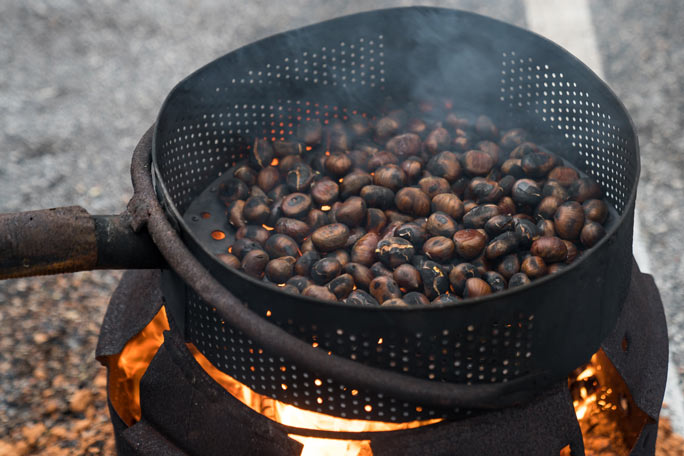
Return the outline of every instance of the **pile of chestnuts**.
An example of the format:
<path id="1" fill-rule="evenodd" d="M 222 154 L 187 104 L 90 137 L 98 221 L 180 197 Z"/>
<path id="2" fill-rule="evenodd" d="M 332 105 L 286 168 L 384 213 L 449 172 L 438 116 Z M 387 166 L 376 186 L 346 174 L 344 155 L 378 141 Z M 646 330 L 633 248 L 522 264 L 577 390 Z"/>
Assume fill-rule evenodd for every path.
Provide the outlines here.
<path id="1" fill-rule="evenodd" d="M 256 140 L 248 149 L 248 160 L 233 167 L 216 192 L 226 209 L 227 220 L 235 230 L 235 242 L 219 258 L 227 265 L 280 287 L 285 292 L 363 306 L 404 306 L 443 305 L 516 287 L 565 268 L 604 236 L 609 213 L 599 185 L 550 152 L 536 145 L 525 130 L 516 128 L 501 132 L 486 115 L 470 119 L 445 109 L 437 115 L 428 103 L 411 113 L 399 109 L 373 120 L 360 115 L 332 121 L 303 120 L 289 141 Z"/>

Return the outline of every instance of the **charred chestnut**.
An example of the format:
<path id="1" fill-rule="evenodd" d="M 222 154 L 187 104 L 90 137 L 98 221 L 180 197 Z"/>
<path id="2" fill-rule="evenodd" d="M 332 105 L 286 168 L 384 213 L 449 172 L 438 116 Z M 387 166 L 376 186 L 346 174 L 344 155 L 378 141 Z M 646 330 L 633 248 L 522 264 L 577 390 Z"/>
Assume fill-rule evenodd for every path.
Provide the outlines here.
<path id="1" fill-rule="evenodd" d="M 433 299 L 440 295 L 445 293 L 449 288 L 449 279 L 438 263 L 429 260 L 422 263 L 419 270 L 423 284 L 423 289 L 427 298 L 429 299 Z"/>
<path id="2" fill-rule="evenodd" d="M 606 232 L 603 226 L 599 223 L 592 221 L 588 221 L 584 226 L 581 231 L 580 236 L 580 240 L 585 247 L 590 248 L 594 246 L 597 242 L 605 236 Z"/>
<path id="3" fill-rule="evenodd" d="M 272 282 L 278 284 L 286 282 L 293 275 L 295 259 L 294 257 L 281 257 L 269 261 L 265 269 L 267 278 Z"/>
<path id="4" fill-rule="evenodd" d="M 380 238 L 376 233 L 370 232 L 360 238 L 354 245 L 351 252 L 351 261 L 357 263 L 367 266 L 371 266 L 375 260 L 375 251 Z"/>
<path id="5" fill-rule="evenodd" d="M 300 220 L 284 217 L 280 217 L 274 226 L 276 233 L 284 234 L 294 239 L 296 242 L 301 243 L 308 235 L 310 230 L 308 224 Z"/>
<path id="6" fill-rule="evenodd" d="M 504 257 L 499 264 L 497 270 L 504 278 L 509 279 L 516 273 L 520 272 L 520 261 L 517 254 L 511 254 Z"/>
<path id="7" fill-rule="evenodd" d="M 426 165 L 426 169 L 434 176 L 445 178 L 448 182 L 455 182 L 461 174 L 461 166 L 458 157 L 454 152 L 444 151 L 431 158 Z"/>
<path id="8" fill-rule="evenodd" d="M 254 168 L 259 169 L 269 166 L 274 158 L 274 152 L 272 146 L 268 141 L 261 139 L 256 139 L 253 145 L 251 154 L 249 154 L 249 162 Z"/>
<path id="9" fill-rule="evenodd" d="M 264 248 L 271 258 L 278 258 L 286 256 L 296 257 L 300 256 L 297 243 L 290 237 L 286 235 L 278 233 L 271 236 L 264 244 Z"/>
<path id="10" fill-rule="evenodd" d="M 345 273 L 345 274 L 340 275 L 332 280 L 327 284 L 327 288 L 339 299 L 343 299 L 347 297 L 353 290 L 355 284 L 353 278 L 350 274 Z"/>
<path id="11" fill-rule="evenodd" d="M 437 127 L 428 134 L 424 142 L 424 146 L 427 151 L 433 154 L 448 147 L 451 140 L 451 138 L 448 132 L 445 128 L 441 127 Z"/>
<path id="12" fill-rule="evenodd" d="M 547 268 L 546 264 L 542 258 L 538 256 L 529 256 L 523 260 L 521 267 L 521 271 L 527 275 L 531 279 L 535 279 L 544 276 L 547 272 Z"/>
<path id="13" fill-rule="evenodd" d="M 367 207 L 376 207 L 384 210 L 390 208 L 394 200 L 395 195 L 391 190 L 385 187 L 374 185 L 367 185 L 361 189 L 360 195 L 366 203 Z"/>
<path id="14" fill-rule="evenodd" d="M 294 274 L 302 276 L 308 276 L 313 265 L 315 263 L 321 259 L 319 253 L 315 251 L 309 251 L 303 253 L 296 261 L 294 265 Z"/>
<path id="15" fill-rule="evenodd" d="M 485 115 L 481 115 L 476 119 L 475 126 L 475 130 L 478 135 L 483 138 L 495 141 L 499 139 L 499 133 L 498 129 L 491 119 Z"/>
<path id="16" fill-rule="evenodd" d="M 463 295 L 467 279 L 478 277 L 479 274 L 476 267 L 470 263 L 462 263 L 453 267 L 449 273 L 449 282 L 454 291 L 459 295 Z"/>
<path id="17" fill-rule="evenodd" d="M 490 286 L 486 281 L 476 277 L 472 277 L 467 279 L 465 283 L 463 295 L 464 297 L 471 298 L 483 296 L 491 294 L 492 290 Z"/>
<path id="18" fill-rule="evenodd" d="M 429 214 L 430 210 L 430 198 L 421 189 L 413 187 L 407 187 L 399 190 L 396 195 L 394 200 L 395 204 L 400 211 L 413 216 L 425 216 Z"/>
<path id="19" fill-rule="evenodd" d="M 430 302 L 427 298 L 423 293 L 415 292 L 409 292 L 402 297 L 403 301 L 409 306 L 426 306 L 430 304 Z"/>
<path id="20" fill-rule="evenodd" d="M 314 283 L 321 285 L 327 283 L 340 274 L 342 267 L 337 259 L 331 258 L 322 258 L 322 259 L 313 264 L 310 271 L 310 276 Z"/>
<path id="21" fill-rule="evenodd" d="M 453 236 L 453 238 L 456 253 L 462 258 L 468 260 L 474 259 L 481 255 L 486 245 L 487 237 L 478 230 L 472 229 L 458 230 Z"/>
<path id="22" fill-rule="evenodd" d="M 326 171 L 335 176 L 343 176 L 348 173 L 352 166 L 352 160 L 347 154 L 343 153 L 334 153 L 327 157 L 325 161 L 325 167 Z"/>
<path id="23" fill-rule="evenodd" d="M 512 198 L 516 204 L 534 206 L 540 203 L 542 199 L 542 189 L 538 186 L 536 182 L 530 179 L 521 179 L 516 181 L 512 188 L 511 193 Z"/>
<path id="24" fill-rule="evenodd" d="M 388 222 L 387 217 L 383 211 L 377 208 L 371 208 L 366 211 L 366 218 L 365 227 L 367 231 L 371 231 L 376 233 L 380 233 L 384 229 Z"/>
<path id="25" fill-rule="evenodd" d="M 406 157 L 419 154 L 421 150 L 422 142 L 419 136 L 414 133 L 406 133 L 392 137 L 386 144 L 386 150 L 394 154 L 399 157 Z"/>
<path id="26" fill-rule="evenodd" d="M 448 261 L 452 256 L 455 248 L 452 240 L 443 236 L 436 236 L 428 239 L 423 245 L 423 251 L 429 259 L 442 263 Z"/>
<path id="27" fill-rule="evenodd" d="M 487 259 L 494 259 L 502 257 L 513 252 L 518 248 L 520 240 L 515 233 L 508 231 L 496 237 L 488 244 L 485 250 L 485 255 Z"/>
<path id="28" fill-rule="evenodd" d="M 514 224 L 514 220 L 511 216 L 507 215 L 498 215 L 491 218 L 485 223 L 484 228 L 485 232 L 491 236 L 496 236 L 506 231 L 513 230 L 515 226 Z"/>
<path id="29" fill-rule="evenodd" d="M 335 211 L 335 217 L 337 221 L 350 227 L 354 227 L 362 225 L 366 216 L 366 202 L 360 197 L 353 196 L 344 201 Z"/>
<path id="30" fill-rule="evenodd" d="M 560 205 L 554 216 L 554 224 L 555 230 L 558 236 L 564 239 L 571 240 L 577 239 L 584 225 L 584 211 L 581 205 L 575 201 L 569 201 Z"/>
<path id="31" fill-rule="evenodd" d="M 401 298 L 402 294 L 397 284 L 392 277 L 380 276 L 371 281 L 369 289 L 372 296 L 381 304 L 390 299 L 395 298 Z"/>
<path id="32" fill-rule="evenodd" d="M 417 290 L 422 287 L 422 280 L 419 271 L 413 266 L 409 264 L 401 264 L 394 270 L 393 275 L 394 278 L 401 290 L 406 291 Z"/>
<path id="33" fill-rule="evenodd" d="M 247 225 L 240 227 L 236 232 L 235 237 L 238 241 L 245 238 L 253 240 L 263 245 L 269 238 L 270 232 L 261 226 L 255 225 Z"/>
<path id="34" fill-rule="evenodd" d="M 264 274 L 264 270 L 269 261 L 269 256 L 264 250 L 251 250 L 245 254 L 242 260 L 241 267 L 244 272 L 250 275 L 258 278 L 262 278 Z"/>
<path id="35" fill-rule="evenodd" d="M 391 237 L 388 239 L 381 240 L 378 244 L 376 252 L 379 259 L 386 265 L 393 269 L 398 267 L 400 265 L 409 262 L 413 256 L 415 252 L 414 246 L 408 241 L 399 237 Z"/>
<path id="36" fill-rule="evenodd" d="M 595 199 L 586 200 L 583 204 L 583 207 L 586 219 L 592 221 L 602 224 L 605 222 L 608 216 L 608 208 L 605 202 L 601 200 Z"/>
<path id="37" fill-rule="evenodd" d="M 300 192 L 307 190 L 314 178 L 314 172 L 310 166 L 303 163 L 299 163 L 286 174 L 286 184 L 291 191 Z"/>
<path id="38" fill-rule="evenodd" d="M 240 269 L 241 263 L 238 257 L 230 253 L 222 253 L 216 255 L 221 262 L 227 266 L 237 269 Z"/>
<path id="39" fill-rule="evenodd" d="M 554 156 L 548 153 L 541 151 L 528 153 L 521 158 L 521 167 L 527 176 L 535 178 L 540 178 L 546 176 L 558 163 L 558 159 Z"/>
<path id="40" fill-rule="evenodd" d="M 270 211 L 270 207 L 262 197 L 249 197 L 245 202 L 243 209 L 243 215 L 244 219 L 253 224 L 265 224 L 268 219 Z"/>
<path id="41" fill-rule="evenodd" d="M 345 301 L 348 304 L 361 307 L 372 307 L 379 306 L 378 301 L 372 296 L 368 293 L 362 290 L 357 289 L 351 292 Z"/>
<path id="42" fill-rule="evenodd" d="M 302 219 L 306 217 L 312 206 L 312 201 L 309 195 L 302 193 L 291 193 L 283 198 L 282 209 L 284 216 L 291 218 Z"/>
<path id="43" fill-rule="evenodd" d="M 509 280 L 508 284 L 509 288 L 512 288 L 525 285 L 530 283 L 531 281 L 529 277 L 525 274 L 521 272 L 514 274 Z"/>
<path id="44" fill-rule="evenodd" d="M 463 167 L 470 175 L 477 176 L 484 176 L 488 174 L 496 163 L 490 154 L 481 150 L 474 149 L 467 152 L 466 153 L 463 159 Z"/>
<path id="45" fill-rule="evenodd" d="M 289 279 L 285 284 L 293 286 L 297 288 L 299 292 L 302 292 L 304 289 L 313 284 L 309 278 L 303 276 L 297 275 Z"/>
<path id="46" fill-rule="evenodd" d="M 487 271 L 482 277 L 487 283 L 490 287 L 493 292 L 497 292 L 506 289 L 507 284 L 505 278 L 500 274 L 496 272 L 492 271 Z"/>
<path id="47" fill-rule="evenodd" d="M 496 205 L 488 204 L 477 206 L 466 212 L 463 218 L 463 223 L 466 228 L 483 228 L 488 220 L 495 216 L 499 215 L 499 209 Z"/>
<path id="48" fill-rule="evenodd" d="M 325 286 L 315 285 L 312 284 L 303 289 L 301 293 L 302 295 L 327 301 L 337 301 L 337 297 Z"/>
<path id="49" fill-rule="evenodd" d="M 344 224 L 338 223 L 322 226 L 314 231 L 311 236 L 312 241 L 317 250 L 324 252 L 330 252 L 339 249 L 344 248 L 345 245 L 350 233 L 349 228 Z"/>
<path id="50" fill-rule="evenodd" d="M 338 199 L 339 195 L 339 187 L 337 183 L 329 179 L 321 179 L 312 186 L 311 191 L 311 196 L 316 203 L 320 205 L 330 205 Z"/>
<path id="51" fill-rule="evenodd" d="M 552 219 L 556 212 L 558 208 L 562 203 L 560 199 L 554 196 L 545 196 L 541 201 L 535 210 L 535 215 L 545 219 Z"/>
<path id="52" fill-rule="evenodd" d="M 218 186 L 218 198 L 226 205 L 227 205 L 236 200 L 245 200 L 249 194 L 249 189 L 244 182 L 236 178 L 228 178 Z"/>
<path id="53" fill-rule="evenodd" d="M 533 255 L 541 257 L 545 262 L 550 263 L 564 261 L 568 255 L 568 250 L 564 242 L 558 237 L 541 237 L 533 242 L 530 251 Z"/>
<path id="54" fill-rule="evenodd" d="M 343 266 L 343 271 L 346 273 L 351 275 L 354 280 L 355 285 L 360 288 L 367 290 L 371 282 L 374 277 L 369 268 L 361 264 L 357 263 L 350 262 Z"/>
<path id="55" fill-rule="evenodd" d="M 406 183 L 407 178 L 402 168 L 395 164 L 388 164 L 375 169 L 373 181 L 375 185 L 377 185 L 388 188 L 394 192 L 403 187 Z"/>
<path id="56" fill-rule="evenodd" d="M 601 188 L 599 184 L 589 178 L 586 177 L 575 180 L 569 187 L 569 193 L 572 199 L 580 203 L 590 199 L 597 199 L 601 197 Z"/>
<path id="57" fill-rule="evenodd" d="M 426 231 L 434 236 L 438 236 L 451 237 L 457 231 L 457 224 L 453 219 L 443 212 L 433 212 L 428 218 L 426 226 Z"/>

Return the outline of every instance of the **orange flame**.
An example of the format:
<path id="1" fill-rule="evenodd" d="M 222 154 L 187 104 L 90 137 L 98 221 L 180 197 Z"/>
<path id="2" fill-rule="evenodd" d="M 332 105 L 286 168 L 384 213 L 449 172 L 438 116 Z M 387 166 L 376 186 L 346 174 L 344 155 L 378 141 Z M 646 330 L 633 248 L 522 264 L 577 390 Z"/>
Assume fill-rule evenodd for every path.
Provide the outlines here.
<path id="1" fill-rule="evenodd" d="M 219 384 L 230 394 L 247 406 L 270 419 L 288 426 L 308 429 L 343 432 L 372 432 L 411 429 L 443 421 L 438 419 L 400 423 L 341 418 L 299 408 L 257 393 L 218 369 L 191 343 L 187 343 L 187 347 L 199 365 Z M 128 342 L 120 354 L 108 357 L 110 399 L 115 410 L 128 427 L 141 419 L 139 383 L 149 364 L 163 342 L 163 331 L 170 329 L 164 306 L 150 323 L 137 335 Z M 294 434 L 288 436 L 304 444 L 301 456 L 373 456 L 369 440 L 355 441 L 306 437 Z M 371 412 L 373 408 L 371 404 L 363 405 L 365 412 Z M 316 386 L 322 386 L 323 380 L 317 378 L 313 381 Z M 289 387 L 285 382 L 279 386 L 285 391 Z M 352 390 L 350 395 L 355 396 L 359 394 L 358 390 Z M 286 366 L 281 366 L 282 371 L 288 370 Z M 318 396 L 319 404 L 324 401 Z"/>

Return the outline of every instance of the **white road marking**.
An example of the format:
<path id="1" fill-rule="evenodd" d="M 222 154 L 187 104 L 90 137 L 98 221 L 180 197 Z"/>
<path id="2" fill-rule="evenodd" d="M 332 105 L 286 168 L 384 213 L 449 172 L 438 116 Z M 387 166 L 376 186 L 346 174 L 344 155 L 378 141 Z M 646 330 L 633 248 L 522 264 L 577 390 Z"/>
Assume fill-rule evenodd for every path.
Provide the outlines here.
<path id="1" fill-rule="evenodd" d="M 578 58 L 596 73 L 599 77 L 604 78 L 601 56 L 599 52 L 588 0 L 575 0 L 571 2 L 566 0 L 524 0 L 527 24 L 529 29 L 553 41 L 563 47 Z M 678 374 L 670 359 L 668 366 L 668 376 L 664 402 L 669 406 L 662 411 L 669 416 L 672 422 L 673 429 L 680 434 L 684 434 L 684 397 L 680 388 Z M 652 274 L 651 262 L 639 220 L 639 214 L 635 210 L 633 252 L 641 272 Z"/>

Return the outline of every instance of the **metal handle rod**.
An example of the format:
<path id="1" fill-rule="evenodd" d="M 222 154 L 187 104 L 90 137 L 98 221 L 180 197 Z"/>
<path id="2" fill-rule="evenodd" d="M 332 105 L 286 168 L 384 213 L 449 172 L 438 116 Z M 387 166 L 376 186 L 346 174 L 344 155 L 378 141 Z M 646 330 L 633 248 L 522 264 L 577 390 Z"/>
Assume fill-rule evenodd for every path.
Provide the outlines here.
<path id="1" fill-rule="evenodd" d="M 0 214 L 0 279 L 64 273 L 98 269 L 137 269 L 160 268 L 164 263 L 162 257 L 146 231 L 134 232 L 130 225 L 130 216 L 126 213 L 119 215 L 91 216 L 83 207 L 73 206 L 17 213 Z"/>

